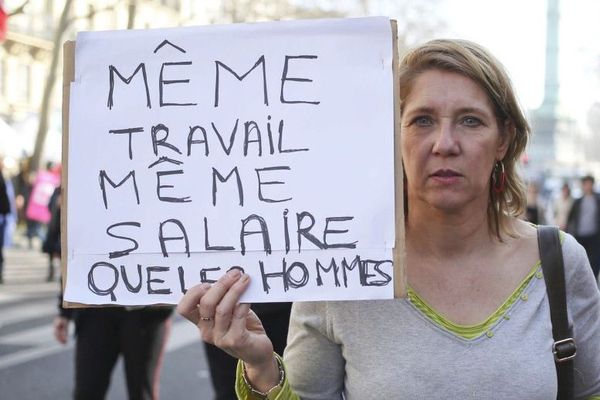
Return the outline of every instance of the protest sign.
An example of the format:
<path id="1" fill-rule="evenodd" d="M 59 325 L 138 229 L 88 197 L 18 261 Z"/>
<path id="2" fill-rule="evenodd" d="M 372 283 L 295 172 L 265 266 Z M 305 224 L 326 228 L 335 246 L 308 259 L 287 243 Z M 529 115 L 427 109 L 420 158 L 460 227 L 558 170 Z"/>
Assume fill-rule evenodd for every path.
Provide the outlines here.
<path id="1" fill-rule="evenodd" d="M 394 139 L 397 88 L 393 74 L 395 26 L 386 18 L 373 18 L 279 22 L 135 31 L 87 32 L 78 34 L 73 60 L 65 62 L 67 79 L 68 133 L 65 143 L 66 191 L 63 258 L 66 265 L 65 301 L 77 303 L 135 305 L 177 302 L 189 287 L 201 282 L 213 282 L 231 268 L 240 268 L 252 278 L 244 302 L 394 298 L 394 261 L 400 260 L 402 232 L 396 232 L 401 211 L 401 173 L 398 144 Z"/>

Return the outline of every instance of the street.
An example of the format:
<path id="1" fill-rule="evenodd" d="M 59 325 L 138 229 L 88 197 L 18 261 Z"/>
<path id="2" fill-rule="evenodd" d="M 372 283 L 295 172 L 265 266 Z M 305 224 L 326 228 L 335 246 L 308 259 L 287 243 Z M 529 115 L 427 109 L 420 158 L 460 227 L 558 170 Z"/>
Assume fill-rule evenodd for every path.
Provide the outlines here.
<path id="1" fill-rule="evenodd" d="M 68 399 L 72 397 L 74 369 L 74 355 L 73 336 L 64 347 L 53 338 L 52 322 L 56 312 L 58 281 L 46 282 L 48 258 L 36 248 L 30 250 L 24 246 L 5 249 L 5 265 L 4 284 L 0 286 L 0 383 L 2 400 L 23 400 Z M 201 340 L 198 333 L 193 325 L 176 315 L 168 342 L 161 373 L 160 394 L 162 399 L 175 400 L 192 398 L 202 400 L 212 399 L 212 389 Z M 123 369 L 120 360 L 113 374 L 107 399 L 127 399 Z"/>

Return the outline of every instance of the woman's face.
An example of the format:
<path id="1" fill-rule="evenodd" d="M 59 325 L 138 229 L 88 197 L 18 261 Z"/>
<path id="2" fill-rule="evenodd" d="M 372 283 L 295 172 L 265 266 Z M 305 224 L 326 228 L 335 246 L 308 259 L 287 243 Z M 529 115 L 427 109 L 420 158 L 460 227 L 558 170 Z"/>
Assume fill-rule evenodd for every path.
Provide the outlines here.
<path id="1" fill-rule="evenodd" d="M 404 102 L 401 120 L 402 139 L 402 154 L 408 186 L 408 195 L 410 207 L 424 205 L 448 212 L 458 211 L 467 207 L 476 206 L 487 208 L 491 172 L 496 160 L 502 160 L 508 147 L 508 135 L 502 133 L 490 101 L 486 93 L 471 79 L 457 73 L 433 69 L 423 72 L 415 79 L 410 93 Z"/>

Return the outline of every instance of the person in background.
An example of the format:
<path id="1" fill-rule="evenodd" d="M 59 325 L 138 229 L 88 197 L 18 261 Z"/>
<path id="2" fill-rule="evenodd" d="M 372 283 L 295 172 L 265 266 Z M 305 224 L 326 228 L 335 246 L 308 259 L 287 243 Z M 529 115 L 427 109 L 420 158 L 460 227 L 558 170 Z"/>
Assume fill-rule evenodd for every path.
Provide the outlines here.
<path id="1" fill-rule="evenodd" d="M 595 180 L 592 175 L 587 175 L 581 178 L 581 182 L 582 196 L 574 201 L 567 221 L 568 232 L 574 235 L 576 239 L 585 249 L 594 275 L 597 280 L 600 269 L 600 195 L 594 192 L 594 184 Z"/>
<path id="2" fill-rule="evenodd" d="M 562 186 L 560 192 L 553 205 L 552 213 L 554 221 L 554 224 L 558 226 L 561 230 L 568 231 L 567 227 L 568 217 L 574 201 L 571 195 L 571 190 L 569 185 L 566 181 Z"/>
<path id="3" fill-rule="evenodd" d="M 251 305 L 238 302 L 250 283 L 250 276 L 234 269 L 212 284 L 200 284 L 189 289 L 178 305 L 178 311 L 198 327 L 204 339 L 240 359 L 235 386 L 240 399 L 512 399 L 545 400 L 557 398 L 557 376 L 547 290 L 540 261 L 536 226 L 520 218 L 526 206 L 525 186 L 518 172 L 519 161 L 527 145 L 530 130 L 504 67 L 483 47 L 465 40 L 432 40 L 408 52 L 399 65 L 401 145 L 406 184 L 405 244 L 408 296 L 398 300 L 295 302 L 292 308 L 287 346 L 283 358 L 273 352 L 273 347 Z M 564 260 L 568 312 L 577 348 L 574 364 L 573 399 L 600 399 L 600 294 L 584 250 L 570 234 L 562 233 L 561 249 Z"/>
<path id="4" fill-rule="evenodd" d="M 61 187 L 59 186 L 54 191 L 50 199 L 48 206 L 51 216 L 50 222 L 48 223 L 46 235 L 42 247 L 42 251 L 48 255 L 48 268 L 46 281 L 49 282 L 54 279 L 55 269 L 54 260 L 56 259 L 60 260 L 61 246 L 60 228 L 61 214 Z"/>
<path id="5" fill-rule="evenodd" d="M 29 177 L 30 174 L 29 169 L 29 159 L 27 158 L 20 160 L 18 173 L 13 176 L 12 180 L 15 193 L 15 200 L 17 212 L 17 225 L 25 224 L 25 215 L 26 207 L 31 191 L 31 185 Z"/>
<path id="6" fill-rule="evenodd" d="M 36 177 L 36 172 L 30 172 L 28 176 L 28 192 L 25 198 L 24 204 L 25 214 L 25 235 L 27 239 L 28 247 L 29 249 L 33 249 L 34 245 L 36 239 L 40 237 L 40 222 L 35 220 L 31 218 L 27 215 L 27 209 L 31 200 L 32 202 L 32 194 L 34 189 L 34 185 Z"/>
<path id="7" fill-rule="evenodd" d="M 75 309 L 62 307 L 62 292 L 59 297 L 59 314 L 54 321 L 54 336 L 62 345 L 68 342 L 69 323 L 72 319 L 75 324 L 75 385 L 73 396 L 74 400 L 104 400 L 109 387 L 112 373 L 119 356 L 123 356 L 128 396 L 129 400 L 157 400 L 159 396 L 159 383 L 162 361 L 171 326 L 171 315 L 174 307 L 127 307 L 81 308 Z"/>
<path id="8" fill-rule="evenodd" d="M 539 190 L 539 185 L 535 182 L 530 182 L 527 187 L 527 203 L 526 210 L 524 218 L 525 220 L 534 224 L 545 224 L 545 208 L 542 203 L 540 199 Z"/>
<path id="9" fill-rule="evenodd" d="M 3 156 L 0 155 L 0 284 L 4 282 L 4 251 L 5 235 L 7 228 L 8 222 L 8 218 L 11 212 L 11 204 L 8 193 L 6 181 L 5 182 L 3 171 L 4 167 L 3 160 Z"/>
<path id="10" fill-rule="evenodd" d="M 74 320 L 76 341 L 75 350 L 75 385 L 73 396 L 74 400 L 104 400 L 109 387 L 112 373 L 119 356 L 123 356 L 128 396 L 129 400 L 157 400 L 159 396 L 159 382 L 163 356 L 171 327 L 173 307 L 168 306 L 84 308 L 63 308 L 62 285 L 58 297 L 58 315 L 54 320 L 54 335 L 57 341 L 64 345 L 68 342 L 70 321 Z M 60 222 L 55 233 L 58 243 L 52 242 L 52 250 L 60 259 Z M 60 221 L 60 198 L 55 200 L 58 208 L 58 221 Z"/>

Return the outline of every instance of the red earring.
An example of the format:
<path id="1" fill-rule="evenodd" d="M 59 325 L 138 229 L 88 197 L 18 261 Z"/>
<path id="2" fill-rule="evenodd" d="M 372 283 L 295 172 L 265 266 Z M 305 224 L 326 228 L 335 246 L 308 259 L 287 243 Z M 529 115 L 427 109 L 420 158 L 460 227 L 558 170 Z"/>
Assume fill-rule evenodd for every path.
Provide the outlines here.
<path id="1" fill-rule="evenodd" d="M 502 161 L 497 161 L 494 167 L 492 175 L 492 185 L 494 192 L 498 193 L 502 193 L 505 189 L 506 179 L 505 169 Z"/>

